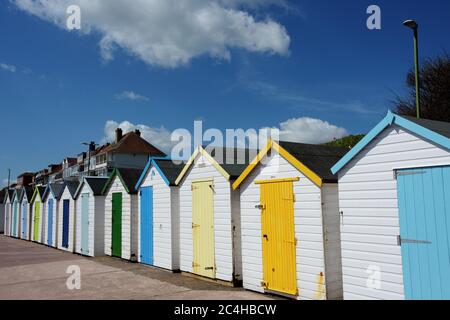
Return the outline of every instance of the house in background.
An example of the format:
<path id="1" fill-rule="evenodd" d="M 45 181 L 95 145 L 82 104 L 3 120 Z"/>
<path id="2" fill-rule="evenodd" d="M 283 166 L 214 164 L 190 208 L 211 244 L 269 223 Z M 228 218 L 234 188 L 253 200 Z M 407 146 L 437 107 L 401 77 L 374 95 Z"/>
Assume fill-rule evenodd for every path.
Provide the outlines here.
<path id="1" fill-rule="evenodd" d="M 36 173 L 26 172 L 21 174 L 17 177 L 17 188 L 22 188 L 22 187 L 31 185 L 33 182 L 33 181 L 35 174 Z"/>
<path id="2" fill-rule="evenodd" d="M 90 171 L 92 176 L 109 176 L 113 172 L 114 168 L 135 169 L 143 170 L 151 157 L 165 157 L 166 155 L 160 150 L 141 137 L 141 132 L 138 130 L 123 135 L 122 129 L 118 128 L 116 131 L 115 141 L 111 144 L 107 144 L 100 147 L 90 156 Z M 84 173 L 87 174 L 87 165 Z"/>

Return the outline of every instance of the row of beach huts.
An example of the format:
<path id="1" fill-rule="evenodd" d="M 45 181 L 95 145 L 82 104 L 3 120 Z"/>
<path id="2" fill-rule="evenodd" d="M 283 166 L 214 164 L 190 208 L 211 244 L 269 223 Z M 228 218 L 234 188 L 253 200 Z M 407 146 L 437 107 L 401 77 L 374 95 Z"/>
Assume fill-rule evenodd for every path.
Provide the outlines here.
<path id="1" fill-rule="evenodd" d="M 385 118 L 352 149 L 284 142 L 271 141 L 251 159 L 245 150 L 245 161 L 220 162 L 216 159 L 237 158 L 239 150 L 216 148 L 212 151 L 199 146 L 187 162 L 178 163 L 167 158 L 151 158 L 144 170 L 116 168 L 109 177 L 84 177 L 80 183 L 69 181 L 7 191 L 3 196 L 4 230 L 6 235 L 91 257 L 107 255 L 173 271 L 179 271 L 244 287 L 257 292 L 279 294 L 298 299 L 450 299 L 450 123 L 404 117 L 388 112 Z"/>

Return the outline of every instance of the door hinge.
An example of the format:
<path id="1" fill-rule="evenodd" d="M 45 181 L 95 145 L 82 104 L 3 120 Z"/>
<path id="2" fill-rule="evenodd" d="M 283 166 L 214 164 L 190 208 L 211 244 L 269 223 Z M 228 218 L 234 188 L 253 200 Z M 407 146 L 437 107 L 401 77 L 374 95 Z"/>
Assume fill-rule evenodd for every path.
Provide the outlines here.
<path id="1" fill-rule="evenodd" d="M 400 246 L 405 243 L 406 244 L 432 244 L 432 242 L 426 240 L 422 240 L 408 239 L 403 238 L 399 235 L 398 237 L 397 235 L 397 244 Z"/>
<path id="2" fill-rule="evenodd" d="M 265 210 L 266 208 L 266 206 L 262 204 L 258 204 L 260 205 L 256 205 L 255 208 L 261 210 Z"/>
<path id="3" fill-rule="evenodd" d="M 200 267 L 200 264 L 193 262 L 192 263 L 192 268 Z"/>
<path id="4" fill-rule="evenodd" d="M 198 224 L 192 223 L 192 228 L 197 228 L 201 226 Z"/>
<path id="5" fill-rule="evenodd" d="M 261 287 L 265 289 L 269 288 L 268 287 L 268 283 L 267 283 L 263 281 L 261 283 Z"/>

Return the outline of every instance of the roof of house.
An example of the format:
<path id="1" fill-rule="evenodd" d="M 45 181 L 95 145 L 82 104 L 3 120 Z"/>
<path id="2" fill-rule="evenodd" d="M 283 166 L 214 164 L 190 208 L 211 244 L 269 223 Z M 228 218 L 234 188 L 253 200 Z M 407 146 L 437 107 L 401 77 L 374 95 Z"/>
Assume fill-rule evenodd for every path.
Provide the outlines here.
<path id="1" fill-rule="evenodd" d="M 450 139 L 450 124 L 449 122 L 445 122 L 432 120 L 424 119 L 420 119 L 408 116 L 404 116 L 402 117 L 421 126 L 437 133 L 441 135 Z"/>
<path id="2" fill-rule="evenodd" d="M 338 177 L 330 172 L 331 167 L 348 152 L 348 148 L 317 145 L 287 142 L 280 141 L 278 144 L 298 160 L 320 177 L 322 178 L 323 182 L 336 182 Z"/>
<path id="3" fill-rule="evenodd" d="M 23 194 L 23 192 L 21 188 L 19 189 L 15 189 L 14 192 L 14 198 L 15 196 L 18 200 L 16 201 L 21 201 Z"/>
<path id="4" fill-rule="evenodd" d="M 78 181 L 66 180 L 64 182 L 64 186 L 67 187 L 68 190 L 73 199 L 75 199 L 76 192 L 78 188 L 79 184 L 79 182 Z"/>
<path id="5" fill-rule="evenodd" d="M 79 186 L 75 196 L 77 198 L 79 195 L 83 187 L 84 183 L 87 183 L 95 196 L 99 196 L 103 195 L 102 191 L 109 179 L 108 177 L 84 177 L 82 181 Z"/>
<path id="6" fill-rule="evenodd" d="M 450 123 L 446 122 L 437 121 L 401 116 L 388 111 L 387 115 L 354 147 L 341 159 L 333 166 L 331 170 L 334 174 L 338 172 L 358 154 L 384 130 L 394 124 L 403 128 L 446 149 L 450 149 Z"/>
<path id="7" fill-rule="evenodd" d="M 49 185 L 48 183 L 46 190 L 45 190 L 43 198 L 46 199 L 50 193 L 51 192 L 52 193 L 54 198 L 58 200 L 60 199 L 63 193 L 65 185 L 64 183 L 50 183 Z"/>
<path id="8" fill-rule="evenodd" d="M 30 201 L 33 195 L 33 187 L 29 186 L 25 186 L 23 187 L 24 191 L 24 195 L 26 195 L 28 201 Z"/>
<path id="9" fill-rule="evenodd" d="M 45 192 L 46 187 L 44 186 L 38 186 L 34 188 L 33 195 L 30 202 L 34 202 L 36 196 L 38 193 L 42 201 L 43 196 Z"/>
<path id="10" fill-rule="evenodd" d="M 118 168 L 115 168 L 112 173 L 107 182 L 105 184 L 102 193 L 105 194 L 108 189 L 116 176 L 118 176 L 124 186 L 126 190 L 129 194 L 136 194 L 137 192 L 135 187 L 142 173 L 141 169 Z"/>
<path id="11" fill-rule="evenodd" d="M 323 183 L 333 183 L 337 182 L 337 177 L 330 172 L 331 166 L 342 157 L 348 150 L 347 148 L 307 144 L 281 141 L 277 143 L 270 139 L 267 144 L 252 161 L 233 184 L 233 188 L 237 189 L 268 153 L 272 149 L 276 150 L 283 158 L 317 185 L 321 187 Z"/>
<path id="12" fill-rule="evenodd" d="M 178 176 L 184 167 L 184 162 L 177 163 L 168 158 L 151 158 L 148 162 L 141 175 L 135 187 L 137 189 L 139 188 L 147 175 L 152 165 L 159 173 L 167 185 L 172 186 L 176 186 L 176 180 Z"/>
<path id="13" fill-rule="evenodd" d="M 148 142 L 135 132 L 129 132 L 122 137 L 119 142 L 110 144 L 102 149 L 100 153 L 112 152 L 116 153 L 137 154 L 146 154 L 159 157 L 167 156 L 163 152 Z"/>
<path id="14" fill-rule="evenodd" d="M 247 167 L 251 161 L 252 153 L 257 154 L 256 150 L 252 150 L 240 148 L 229 148 L 215 147 L 207 148 L 198 146 L 191 157 L 183 168 L 176 180 L 176 184 L 179 184 L 184 177 L 198 155 L 201 154 L 228 180 L 233 180 L 240 176 L 240 175 Z"/>

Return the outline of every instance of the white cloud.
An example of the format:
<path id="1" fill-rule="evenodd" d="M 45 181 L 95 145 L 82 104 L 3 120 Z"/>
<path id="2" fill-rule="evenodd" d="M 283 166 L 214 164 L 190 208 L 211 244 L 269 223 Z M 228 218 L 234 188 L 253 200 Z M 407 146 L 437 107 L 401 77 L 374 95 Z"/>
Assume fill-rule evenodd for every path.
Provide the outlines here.
<path id="1" fill-rule="evenodd" d="M 270 128 L 261 128 L 260 133 L 264 132 L 259 138 L 265 138 L 267 132 L 279 131 L 279 140 L 294 142 L 314 144 L 319 144 L 324 143 L 347 136 L 349 134 L 346 129 L 333 125 L 323 120 L 306 117 L 290 119 L 281 123 L 277 126 Z M 120 123 L 110 120 L 105 123 L 105 135 L 101 142 L 105 143 L 114 141 L 115 137 L 115 130 L 119 127 L 126 133 L 137 129 L 140 130 L 143 138 L 163 151 L 167 154 L 171 154 L 171 149 L 178 143 L 171 141 L 172 132 L 162 126 L 158 128 L 140 124 L 136 125 L 128 121 L 124 121 Z M 258 135 L 249 134 L 253 143 L 257 143 Z M 229 141 L 225 141 L 228 146 L 234 146 L 234 140 L 231 145 Z M 222 145 L 221 141 L 216 141 L 215 145 Z M 222 137 L 226 137 L 225 131 Z M 189 141 L 184 141 L 184 143 L 189 143 Z M 190 134 L 193 138 L 193 133 Z M 202 128 L 205 130 L 208 128 Z"/>
<path id="2" fill-rule="evenodd" d="M 14 73 L 18 70 L 17 69 L 14 65 L 10 65 L 5 63 L 0 63 L 0 69 L 10 72 Z"/>
<path id="3" fill-rule="evenodd" d="M 187 64 L 195 57 L 206 55 L 219 59 L 230 60 L 232 48 L 242 48 L 252 52 L 286 55 L 289 54 L 290 38 L 285 28 L 270 18 L 258 20 L 244 9 L 250 3 L 271 3 L 275 1 L 263 0 L 252 1 L 246 0 L 141 0 L 117 0 L 113 1 L 103 0 L 11 0 L 22 10 L 64 28 L 66 24 L 66 8 L 70 5 L 79 5 L 81 9 L 82 33 L 87 34 L 94 32 L 101 35 L 100 48 L 103 59 L 107 61 L 114 59 L 114 48 L 119 47 L 150 65 L 172 68 Z M 240 3 L 244 7 L 235 7 Z"/>
<path id="4" fill-rule="evenodd" d="M 159 128 L 152 127 L 145 125 L 140 124 L 136 125 L 128 121 L 124 121 L 120 123 L 110 120 L 106 122 L 104 131 L 105 135 L 102 141 L 103 143 L 110 142 L 114 141 L 115 137 L 115 130 L 119 127 L 122 129 L 124 134 L 133 131 L 137 129 L 141 131 L 141 136 L 147 141 L 153 145 L 157 147 L 166 153 L 170 154 L 170 150 L 174 144 L 171 140 L 171 132 L 162 126 Z"/>
<path id="5" fill-rule="evenodd" d="M 348 135 L 349 134 L 346 129 L 333 125 L 328 122 L 318 119 L 306 117 L 300 118 L 293 118 L 279 124 L 279 128 L 280 140 L 286 141 L 315 144 L 319 144 L 329 142 L 335 139 L 339 139 Z"/>
<path id="6" fill-rule="evenodd" d="M 120 100 L 124 100 L 125 99 L 133 101 L 149 101 L 149 98 L 145 96 L 138 94 L 132 91 L 124 91 L 119 94 L 116 95 L 116 98 Z"/>

